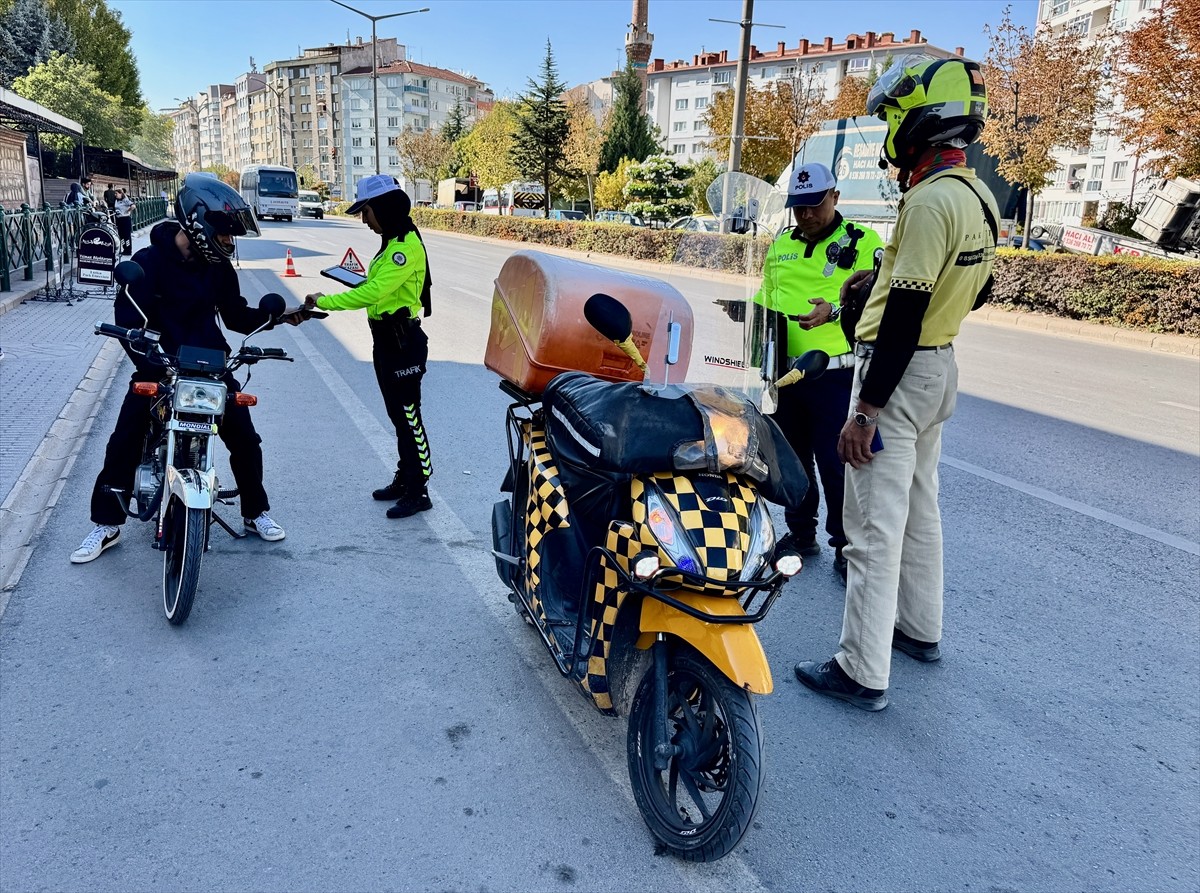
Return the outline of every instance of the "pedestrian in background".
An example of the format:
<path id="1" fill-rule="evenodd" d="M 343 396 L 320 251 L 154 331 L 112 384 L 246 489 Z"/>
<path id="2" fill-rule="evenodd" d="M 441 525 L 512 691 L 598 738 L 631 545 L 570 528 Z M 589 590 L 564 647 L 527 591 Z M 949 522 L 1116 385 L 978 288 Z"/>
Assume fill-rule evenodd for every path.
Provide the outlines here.
<path id="1" fill-rule="evenodd" d="M 115 206 L 117 197 L 117 190 L 114 190 L 114 184 L 109 183 L 103 193 L 103 202 L 110 212 L 115 210 Z"/>
<path id="2" fill-rule="evenodd" d="M 128 197 L 124 189 L 117 189 L 114 205 L 117 229 L 121 242 L 121 256 L 128 256 L 132 255 L 132 213 L 136 206 L 134 202 Z"/>
<path id="3" fill-rule="evenodd" d="M 432 473 L 430 449 L 421 414 L 421 382 L 427 368 L 428 340 L 420 325 L 421 316 L 430 313 L 429 291 L 431 283 L 426 252 L 419 232 L 411 218 L 411 200 L 394 177 L 380 174 L 364 177 L 357 185 L 357 199 L 348 210 L 349 215 L 361 213 L 364 224 L 381 236 L 381 248 L 370 263 L 366 280 L 348 292 L 336 295 L 309 294 L 304 301 L 307 309 L 335 310 L 366 309 L 373 342 L 373 363 L 386 410 L 397 432 L 398 466 L 391 483 L 373 492 L 373 499 L 396 502 L 387 511 L 388 518 L 404 518 L 432 508 L 426 485 Z"/>
<path id="4" fill-rule="evenodd" d="M 989 190 L 966 165 L 964 148 L 979 136 L 986 119 L 987 102 L 983 77 L 976 62 L 908 56 L 882 74 L 868 95 L 868 111 L 888 124 L 882 156 L 900 171 L 901 198 L 896 226 L 855 330 L 857 361 L 849 417 L 840 434 L 838 453 L 848 464 L 844 520 L 847 536 L 848 579 L 840 650 L 827 662 L 805 661 L 795 667 L 796 676 L 809 689 L 871 711 L 886 708 L 892 648 L 924 663 L 939 660 L 943 609 L 943 561 L 937 473 L 943 423 L 954 413 L 958 376 L 953 345 L 963 319 L 990 294 L 997 236 L 998 207 Z M 884 450 L 871 452 L 876 433 Z M 847 290 L 861 283 L 850 279 Z"/>
<path id="5" fill-rule="evenodd" d="M 882 243 L 876 232 L 845 220 L 836 208 L 839 196 L 834 175 L 824 164 L 797 164 L 790 178 L 786 207 L 792 209 L 796 226 L 786 229 L 769 248 L 764 264 L 764 278 L 754 302 L 787 317 L 787 353 L 790 360 L 810 350 L 820 350 L 830 356 L 828 369 L 821 377 L 780 388 L 774 419 L 801 460 L 811 482 L 800 508 L 784 510 L 788 530 L 779 547 L 812 556 L 821 552 L 817 539 L 819 498 L 816 486 L 818 470 L 825 498 L 827 543 L 835 550 L 834 569 L 845 581 L 846 561 L 842 551 L 847 542 L 842 519 L 844 491 L 844 466 L 837 453 L 838 438 L 849 408 L 854 362 L 853 354 L 839 323 L 841 286 L 856 270 L 869 270 Z"/>

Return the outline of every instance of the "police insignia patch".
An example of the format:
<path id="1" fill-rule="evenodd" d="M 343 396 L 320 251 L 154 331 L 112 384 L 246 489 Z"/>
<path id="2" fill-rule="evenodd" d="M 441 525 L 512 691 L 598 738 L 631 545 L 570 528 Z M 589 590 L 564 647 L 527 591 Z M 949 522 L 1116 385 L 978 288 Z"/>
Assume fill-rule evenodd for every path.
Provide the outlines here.
<path id="1" fill-rule="evenodd" d="M 404 266 L 407 261 L 406 256 L 401 252 L 395 252 L 392 256 L 393 262 L 398 266 Z"/>

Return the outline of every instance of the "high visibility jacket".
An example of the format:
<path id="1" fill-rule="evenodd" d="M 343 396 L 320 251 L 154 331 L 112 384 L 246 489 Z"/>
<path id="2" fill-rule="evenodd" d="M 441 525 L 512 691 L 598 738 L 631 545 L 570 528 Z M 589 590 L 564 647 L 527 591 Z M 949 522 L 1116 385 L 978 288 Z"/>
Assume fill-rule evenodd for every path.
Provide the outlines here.
<path id="1" fill-rule="evenodd" d="M 818 242 L 795 238 L 791 228 L 784 231 L 771 245 L 764 263 L 763 282 L 753 301 L 771 310 L 776 310 L 788 316 L 788 356 L 794 357 L 816 348 L 834 357 L 851 350 L 838 322 L 830 322 L 808 330 L 801 329 L 794 317 L 809 314 L 814 308 L 809 299 L 820 298 L 840 307 L 840 288 L 847 278 L 856 270 L 870 270 L 873 266 L 875 249 L 882 248 L 882 241 L 876 232 L 843 219 L 826 238 Z M 847 228 L 852 228 L 862 233 L 856 241 Z M 851 263 L 846 267 L 849 251 L 857 252 Z"/>
<path id="2" fill-rule="evenodd" d="M 317 308 L 324 310 L 342 310 L 366 308 L 370 319 L 379 320 L 386 314 L 407 311 L 407 317 L 416 318 L 422 313 L 420 296 L 424 285 L 427 261 L 423 245 L 415 232 L 410 232 L 403 240 L 393 239 L 371 261 L 366 280 L 355 288 L 339 294 L 321 296 L 317 300 Z"/>

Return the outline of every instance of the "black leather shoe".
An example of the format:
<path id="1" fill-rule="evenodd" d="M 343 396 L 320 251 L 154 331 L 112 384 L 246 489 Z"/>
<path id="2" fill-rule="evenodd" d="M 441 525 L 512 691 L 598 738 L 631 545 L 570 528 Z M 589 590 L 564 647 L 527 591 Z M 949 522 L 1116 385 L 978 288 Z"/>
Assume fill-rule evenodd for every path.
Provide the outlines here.
<path id="1" fill-rule="evenodd" d="M 805 661 L 795 665 L 795 673 L 799 681 L 815 692 L 845 701 L 861 709 L 874 712 L 884 709 L 888 703 L 885 691 L 867 688 L 860 685 L 845 673 L 835 659 L 831 659 L 821 665 L 814 661 Z"/>
<path id="2" fill-rule="evenodd" d="M 836 551 L 834 562 L 834 568 L 839 575 L 844 585 L 847 581 L 848 565 L 847 560 L 843 554 L 843 550 L 840 546 Z"/>
<path id="3" fill-rule="evenodd" d="M 791 551 L 806 557 L 812 557 L 820 554 L 821 549 L 815 537 L 804 538 L 794 533 L 790 532 L 780 539 L 776 547 L 776 553 Z"/>
<path id="4" fill-rule="evenodd" d="M 921 662 L 937 662 L 940 658 L 940 648 L 938 642 L 924 642 L 911 638 L 896 627 L 894 633 L 892 647 Z"/>
<path id="5" fill-rule="evenodd" d="M 407 494 L 386 511 L 387 518 L 396 519 L 409 517 L 418 513 L 432 509 L 432 503 L 427 493 L 423 490 L 414 494 Z"/>
<path id="6" fill-rule="evenodd" d="M 407 489 L 406 484 L 402 481 L 400 473 L 397 471 L 391 483 L 384 487 L 377 489 L 372 492 L 373 499 L 380 501 L 396 501 L 401 499 L 407 494 Z"/>

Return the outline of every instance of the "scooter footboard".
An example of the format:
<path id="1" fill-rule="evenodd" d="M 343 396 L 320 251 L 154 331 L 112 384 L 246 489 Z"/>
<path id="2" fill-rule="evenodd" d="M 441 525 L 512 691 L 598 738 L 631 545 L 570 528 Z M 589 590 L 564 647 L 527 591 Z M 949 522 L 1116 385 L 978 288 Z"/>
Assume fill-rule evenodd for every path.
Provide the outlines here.
<path id="1" fill-rule="evenodd" d="M 773 689 L 773 682 L 767 658 L 752 623 L 709 623 L 691 616 L 653 597 L 645 597 L 642 602 L 638 648 L 649 649 L 657 633 L 673 635 L 687 642 L 738 686 L 755 694 L 768 695 Z M 744 613 L 736 599 L 698 594 L 675 592 L 672 597 L 702 612 L 717 615 Z"/>

